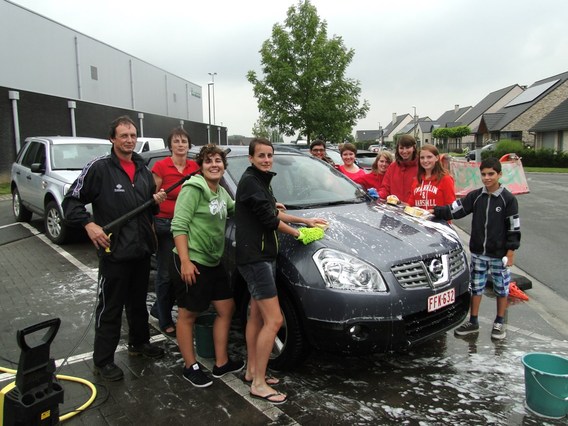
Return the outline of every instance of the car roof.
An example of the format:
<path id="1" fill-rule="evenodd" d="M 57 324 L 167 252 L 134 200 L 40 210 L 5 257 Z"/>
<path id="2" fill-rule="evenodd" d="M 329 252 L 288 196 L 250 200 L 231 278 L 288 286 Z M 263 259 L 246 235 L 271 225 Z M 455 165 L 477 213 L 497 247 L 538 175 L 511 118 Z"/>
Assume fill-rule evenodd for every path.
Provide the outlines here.
<path id="1" fill-rule="evenodd" d="M 87 144 L 92 143 L 101 144 L 101 143 L 110 145 L 111 143 L 108 139 L 104 139 L 87 137 L 61 136 L 35 136 L 31 137 L 28 137 L 24 140 L 27 142 L 30 140 L 41 140 L 55 145 L 64 144 Z"/>

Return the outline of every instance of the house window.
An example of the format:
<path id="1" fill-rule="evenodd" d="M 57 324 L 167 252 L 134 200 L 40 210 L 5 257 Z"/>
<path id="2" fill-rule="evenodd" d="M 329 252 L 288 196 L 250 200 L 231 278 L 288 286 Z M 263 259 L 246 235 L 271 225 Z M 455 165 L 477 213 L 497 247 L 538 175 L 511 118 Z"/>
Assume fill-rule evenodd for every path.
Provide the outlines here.
<path id="1" fill-rule="evenodd" d="M 91 79 L 93 80 L 97 80 L 98 82 L 98 71 L 97 67 L 93 66 L 90 67 L 91 75 Z"/>

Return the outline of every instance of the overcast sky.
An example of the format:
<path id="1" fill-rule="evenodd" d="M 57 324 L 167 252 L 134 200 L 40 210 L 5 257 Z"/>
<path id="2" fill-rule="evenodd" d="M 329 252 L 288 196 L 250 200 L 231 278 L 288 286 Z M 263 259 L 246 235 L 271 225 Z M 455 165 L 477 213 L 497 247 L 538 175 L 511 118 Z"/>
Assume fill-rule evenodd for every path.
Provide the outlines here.
<path id="1" fill-rule="evenodd" d="M 434 120 L 455 105 L 473 106 L 489 93 L 513 84 L 530 85 L 538 80 L 568 71 L 568 0 L 414 0 L 378 1 L 312 0 L 320 18 L 328 22 L 328 36 L 337 35 L 343 38 L 345 46 L 356 51 L 347 76 L 360 81 L 363 98 L 370 102 L 370 111 L 353 130 L 368 130 L 387 125 L 393 114 L 413 113 L 413 105 L 420 117 L 428 116 Z M 252 127 L 258 116 L 257 104 L 246 76 L 248 70 L 260 70 L 259 50 L 263 42 L 270 38 L 273 24 L 284 22 L 288 8 L 298 2 L 290 0 L 209 0 L 205 1 L 169 0 L 154 1 L 136 0 L 11 0 L 16 3 L 203 87 L 205 95 L 211 72 L 215 72 L 216 122 L 229 127 L 229 133 L 250 136 Z M 204 96 L 204 120 L 208 119 L 206 95 Z"/>

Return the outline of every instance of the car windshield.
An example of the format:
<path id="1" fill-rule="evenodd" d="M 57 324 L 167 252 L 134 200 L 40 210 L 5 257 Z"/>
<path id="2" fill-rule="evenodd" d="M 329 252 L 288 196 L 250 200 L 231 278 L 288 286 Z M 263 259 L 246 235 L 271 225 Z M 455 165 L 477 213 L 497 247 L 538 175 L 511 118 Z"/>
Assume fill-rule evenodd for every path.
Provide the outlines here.
<path id="1" fill-rule="evenodd" d="M 100 156 L 109 154 L 111 150 L 111 144 L 85 143 L 82 144 L 61 144 L 53 145 L 51 149 L 51 162 L 52 170 L 82 170 L 85 165 L 91 160 Z"/>
<path id="2" fill-rule="evenodd" d="M 278 174 L 271 181 L 272 190 L 277 200 L 285 205 L 288 209 L 313 207 L 318 206 L 362 202 L 367 200 L 365 192 L 343 175 L 325 163 L 309 156 L 297 155 L 286 153 L 275 153 L 272 171 Z M 227 171 L 236 183 L 239 180 L 245 170 L 250 164 L 247 156 L 229 157 L 229 166 Z"/>

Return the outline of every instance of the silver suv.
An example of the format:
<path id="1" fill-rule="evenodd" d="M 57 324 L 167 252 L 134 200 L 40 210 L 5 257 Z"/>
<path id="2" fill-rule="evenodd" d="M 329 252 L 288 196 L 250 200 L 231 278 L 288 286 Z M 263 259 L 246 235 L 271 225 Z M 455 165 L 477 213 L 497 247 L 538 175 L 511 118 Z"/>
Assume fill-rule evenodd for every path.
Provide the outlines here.
<path id="1" fill-rule="evenodd" d="M 11 186 L 13 213 L 17 221 L 30 222 L 33 212 L 44 218 L 46 236 L 55 243 L 62 244 L 66 242 L 70 235 L 68 227 L 64 225 L 61 204 L 64 196 L 71 184 L 79 175 L 83 167 L 91 160 L 99 156 L 109 154 L 111 149 L 111 144 L 108 140 L 82 137 L 33 137 L 27 138 L 24 146 L 19 153 L 11 171 Z"/>

